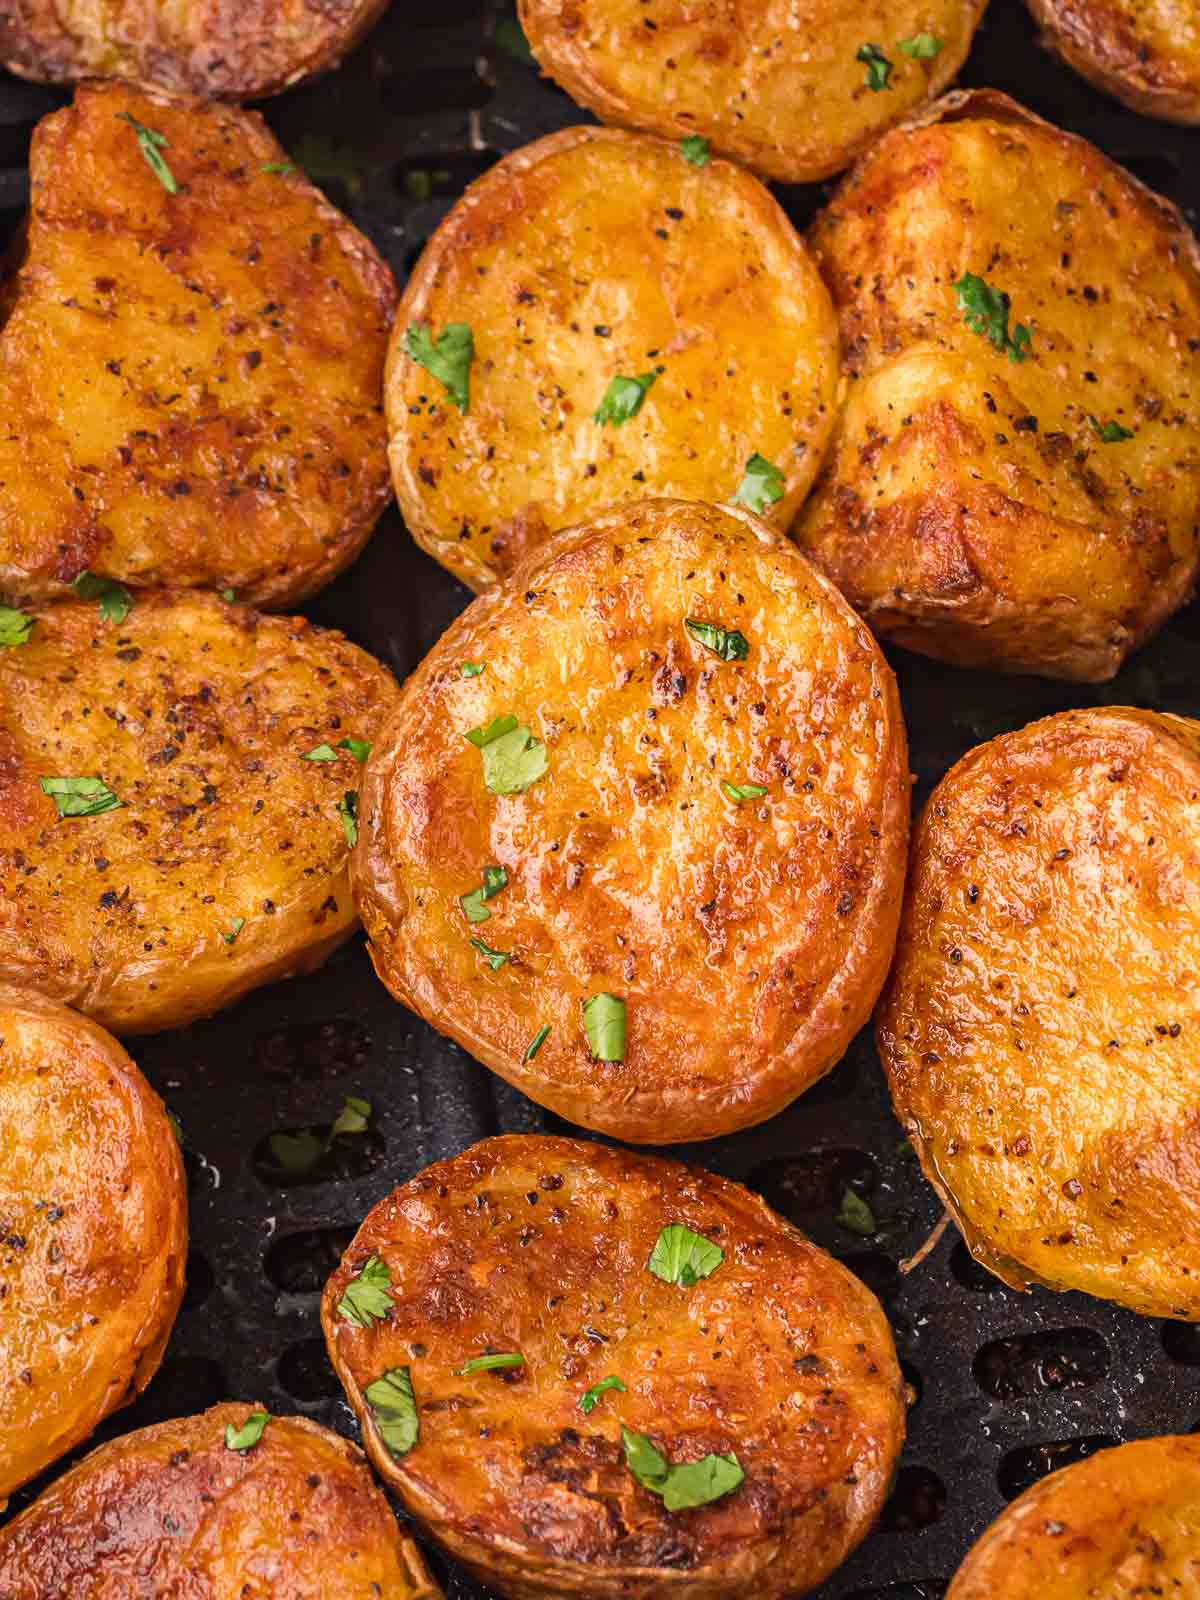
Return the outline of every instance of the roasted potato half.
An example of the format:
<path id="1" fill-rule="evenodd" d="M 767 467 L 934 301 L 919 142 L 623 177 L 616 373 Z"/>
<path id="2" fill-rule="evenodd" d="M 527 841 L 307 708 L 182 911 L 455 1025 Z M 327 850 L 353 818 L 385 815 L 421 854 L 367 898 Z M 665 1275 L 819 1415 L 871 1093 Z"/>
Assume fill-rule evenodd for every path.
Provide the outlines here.
<path id="1" fill-rule="evenodd" d="M 22 983 L 77 1007 L 120 1034 L 183 1026 L 271 980 L 312 969 L 357 925 L 346 870 L 361 765 L 348 745 L 368 744 L 396 699 L 396 684 L 382 665 L 338 635 L 297 619 L 266 617 L 210 595 L 143 593 L 121 621 L 105 620 L 104 603 L 62 602 L 37 611 L 28 643 L 0 650 L 0 979 Z"/>
<path id="2" fill-rule="evenodd" d="M 812 242 L 840 312 L 850 391 L 826 467 L 795 528 L 797 540 L 881 635 L 947 662 L 1088 681 L 1103 681 L 1191 594 L 1198 568 L 1197 507 L 1200 502 L 1200 252 L 1182 217 L 1083 140 L 1049 126 L 998 93 L 947 96 L 923 123 L 891 133 L 863 160 L 815 226 Z"/>
<path id="3" fill-rule="evenodd" d="M 187 1248 L 186 1190 L 178 1143 L 161 1103 L 119 1044 L 93 1022 L 28 991 L 0 983 L 0 1506 L 12 1491 L 90 1435 L 100 1421 L 138 1395 L 157 1370 L 181 1299 Z M 0 1555 L 0 1593 L 12 1597 Z"/>
<path id="4" fill-rule="evenodd" d="M 723 0 L 700 6 L 669 0 L 517 0 L 520 18 L 537 61 L 573 98 L 606 121 L 676 138 L 702 136 L 721 152 L 776 180 L 810 182 L 838 172 L 877 136 L 950 84 L 967 55 L 987 0 L 811 0 L 800 10 L 792 0 Z"/>
<path id="5" fill-rule="evenodd" d="M 1014 1288 L 1036 1282 L 1113 1299 L 1143 1314 L 1200 1321 L 1200 1167 L 1196 1147 L 1200 1092 L 1196 1069 L 1200 1012 L 1200 723 L 1152 712 L 1109 708 L 1060 714 L 1001 737 L 970 752 L 936 788 L 918 829 L 897 956 L 879 1017 L 879 1041 L 896 1108 L 928 1176 L 953 1214 L 975 1256 Z"/>
<path id="6" fill-rule="evenodd" d="M 827 293 L 799 236 L 767 190 L 751 175 L 723 160 L 691 165 L 677 145 L 618 131 L 581 126 L 554 134 L 510 155 L 467 190 L 429 244 L 404 292 L 389 357 L 386 397 L 391 463 L 400 507 L 417 542 L 475 590 L 506 574 L 551 533 L 613 503 L 657 493 L 722 503 L 738 498 L 786 529 L 811 485 L 834 425 L 839 379 L 838 325 Z M 457 341 L 458 359 L 448 368 L 440 359 Z M 463 349 L 468 328 L 475 357 Z"/>
<path id="7" fill-rule="evenodd" d="M 1041 27 L 1044 41 L 1088 81 L 1145 115 L 1183 124 L 1200 123 L 1200 36 L 1190 9 L 1166 0 L 1028 0 L 1030 10 Z"/>
<path id="8" fill-rule="evenodd" d="M 198 1600 L 441 1600 L 413 1543 L 401 1533 L 358 1448 L 304 1417 L 269 1417 L 260 1405 L 227 1403 L 199 1414 L 135 1431 L 93 1451 L 0 1532 L 0 1591 L 7 1600 L 109 1600 L 114 1597 L 185 1595 Z"/>
<path id="9" fill-rule="evenodd" d="M 84 570 L 129 584 L 227 588 L 258 606 L 281 607 L 319 590 L 359 552 L 389 497 L 381 385 L 395 292 L 391 273 L 372 247 L 296 170 L 258 116 L 240 110 L 140 91 L 124 83 L 81 86 L 72 105 L 40 122 L 31 149 L 32 210 L 6 292 L 0 353 L 5 379 L 6 423 L 0 434 L 0 591 L 39 599 L 62 594 Z"/>
<path id="10" fill-rule="evenodd" d="M 1145 1439 L 1106 1450 L 1044 1478 L 1023 1494 L 991 1525 L 967 1557 L 948 1590 L 947 1600 L 1118 1600 L 1174 1595 L 1183 1600 L 1197 1593 L 1200 1582 L 1200 1438 L 1183 1436 Z"/>
<path id="11" fill-rule="evenodd" d="M 334 68 L 386 9 L 387 0 L 239 0 L 235 7 L 218 0 L 190 0 L 184 5 L 165 0 L 7 0 L 0 14 L 0 63 L 10 71 L 37 81 L 69 83 L 86 78 L 122 78 L 211 99 L 253 99 L 275 94 L 319 72 Z"/>
<path id="12" fill-rule="evenodd" d="M 676 1142 L 726 1133 L 773 1116 L 836 1063 L 874 1005 L 892 954 L 902 892 L 908 816 L 907 746 L 894 679 L 865 626 L 786 540 L 746 513 L 658 499 L 623 507 L 554 539 L 458 618 L 406 684 L 368 766 L 352 877 L 376 969 L 393 994 L 535 1100 L 577 1123 L 635 1142 Z"/>
<path id="13" fill-rule="evenodd" d="M 868 1288 L 738 1184 L 653 1157 L 563 1138 L 514 1136 L 490 1139 L 421 1173 L 374 1207 L 326 1288 L 321 1313 L 329 1348 L 378 1471 L 431 1533 L 488 1584 L 516 1600 L 585 1594 L 589 1600 L 737 1600 L 801 1595 L 821 1581 L 866 1533 L 884 1502 L 904 1433 L 902 1386 L 888 1321 Z"/>

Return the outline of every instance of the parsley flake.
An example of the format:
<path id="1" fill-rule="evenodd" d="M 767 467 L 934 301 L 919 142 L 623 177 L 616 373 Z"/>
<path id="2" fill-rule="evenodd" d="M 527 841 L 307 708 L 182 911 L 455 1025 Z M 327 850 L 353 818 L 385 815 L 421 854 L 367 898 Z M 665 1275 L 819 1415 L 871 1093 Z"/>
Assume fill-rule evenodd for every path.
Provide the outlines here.
<path id="1" fill-rule="evenodd" d="M 856 60 L 866 66 L 865 86 L 875 93 L 888 89 L 893 67 L 879 45 L 872 43 L 864 43 L 856 53 Z"/>
<path id="2" fill-rule="evenodd" d="M 897 42 L 897 48 L 904 54 L 913 59 L 920 60 L 932 60 L 940 53 L 944 46 L 942 40 L 927 32 L 923 32 Z"/>
<path id="3" fill-rule="evenodd" d="M 682 1224 L 666 1225 L 660 1233 L 647 1264 L 648 1270 L 662 1281 L 688 1288 L 701 1279 L 710 1276 L 724 1261 L 724 1253 L 719 1246 Z"/>
<path id="4" fill-rule="evenodd" d="M 370 1409 L 376 1430 L 391 1455 L 398 1459 L 412 1449 L 419 1436 L 419 1418 L 409 1368 L 405 1366 L 390 1369 L 364 1389 L 364 1397 Z"/>
<path id="5" fill-rule="evenodd" d="M 174 195 L 178 192 L 178 184 L 161 151 L 169 146 L 169 141 L 162 133 L 144 125 L 127 113 L 117 113 L 117 119 L 127 122 L 134 130 L 144 159 L 163 187 L 169 194 Z"/>
<path id="6" fill-rule="evenodd" d="M 516 1369 L 525 1365 L 525 1357 L 518 1353 L 489 1354 L 468 1360 L 462 1368 L 455 1369 L 454 1376 L 465 1376 L 480 1372 Z"/>
<path id="7" fill-rule="evenodd" d="M 532 1061 L 544 1043 L 551 1031 L 550 1025 L 542 1025 L 534 1036 L 523 1058 L 525 1063 Z"/>
<path id="8" fill-rule="evenodd" d="M 21 610 L 5 606 L 0 606 L 0 648 L 14 648 L 26 644 L 31 636 L 35 619 Z"/>
<path id="9" fill-rule="evenodd" d="M 634 1477 L 644 1488 L 661 1497 L 668 1512 L 687 1509 L 710 1503 L 737 1489 L 744 1480 L 744 1473 L 734 1454 L 706 1455 L 698 1461 L 675 1466 L 669 1464 L 645 1434 L 633 1433 L 622 1425 L 621 1434 L 626 1464 Z"/>
<path id="10" fill-rule="evenodd" d="M 505 715 L 495 719 L 485 727 L 470 730 L 464 736 L 481 751 L 485 786 L 496 795 L 509 795 L 523 792 L 544 775 L 548 767 L 548 756 L 544 745 L 533 737 L 529 728 L 519 722 L 515 716 Z"/>
<path id="11" fill-rule="evenodd" d="M 345 791 L 342 799 L 335 808 L 340 820 L 348 846 L 352 848 L 358 843 L 358 792 L 354 790 Z"/>
<path id="12" fill-rule="evenodd" d="M 337 1136 L 361 1134 L 367 1130 L 372 1109 L 369 1101 L 349 1095 L 324 1137 L 308 1129 L 293 1133 L 283 1132 L 272 1134 L 267 1142 L 274 1161 L 287 1172 L 298 1174 L 309 1172 L 328 1155 Z"/>
<path id="13" fill-rule="evenodd" d="M 221 933 L 221 939 L 229 945 L 234 943 L 245 925 L 245 918 L 237 916 L 231 919 L 229 931 Z"/>
<path id="14" fill-rule="evenodd" d="M 445 387 L 451 399 L 464 415 L 469 409 L 469 375 L 475 352 L 473 336 L 470 326 L 464 323 L 454 323 L 447 326 L 434 342 L 427 324 L 411 324 L 405 334 L 405 348 L 412 359 Z"/>
<path id="15" fill-rule="evenodd" d="M 726 780 L 721 780 L 721 789 L 728 798 L 735 803 L 762 797 L 768 793 L 767 787 L 755 784 L 744 784 L 738 785 Z"/>
<path id="16" fill-rule="evenodd" d="M 707 138 L 699 135 L 689 135 L 680 141 L 680 150 L 683 157 L 688 163 L 698 167 L 706 166 L 711 158 L 710 144 Z"/>
<path id="17" fill-rule="evenodd" d="M 460 676 L 465 679 L 481 675 L 485 671 L 486 662 L 463 661 L 460 665 Z"/>
<path id="18" fill-rule="evenodd" d="M 470 943 L 483 957 L 492 971 L 499 971 L 511 958 L 511 952 L 503 952 L 492 948 L 479 938 L 471 938 Z"/>
<path id="19" fill-rule="evenodd" d="M 584 1026 L 592 1056 L 599 1061 L 624 1061 L 626 1049 L 626 1009 L 625 1002 L 607 993 L 599 993 L 589 998 L 582 1007 Z"/>
<path id="20" fill-rule="evenodd" d="M 330 1141 L 339 1134 L 357 1134 L 365 1132 L 369 1124 L 372 1111 L 370 1102 L 360 1097 L 347 1096 L 342 1108 L 330 1129 Z"/>
<path id="21" fill-rule="evenodd" d="M 244 1454 L 259 1442 L 270 1419 L 270 1414 L 264 1411 L 251 1412 L 240 1428 L 235 1428 L 233 1424 L 228 1424 L 225 1429 L 224 1442 L 227 1449 Z"/>
<path id="22" fill-rule="evenodd" d="M 295 171 L 294 165 L 289 162 L 272 162 L 261 165 L 260 170 L 263 174 L 288 175 Z"/>
<path id="23" fill-rule="evenodd" d="M 488 920 L 491 914 L 486 907 L 485 902 L 495 897 L 508 884 L 508 874 L 502 866 L 490 865 L 483 868 L 481 886 L 459 897 L 461 907 L 469 923 L 476 924 Z"/>
<path id="24" fill-rule="evenodd" d="M 60 818 L 88 817 L 98 815 L 122 807 L 123 803 L 101 778 L 94 776 L 63 777 L 42 777 L 39 781 L 42 792 L 52 798 Z"/>
<path id="25" fill-rule="evenodd" d="M 620 1378 L 614 1375 L 608 1375 L 585 1392 L 579 1402 L 579 1409 L 586 1415 L 590 1415 L 605 1392 L 612 1391 L 623 1393 L 627 1392 L 626 1386 Z"/>
<path id="26" fill-rule="evenodd" d="M 843 1191 L 840 1208 L 835 1217 L 835 1221 L 843 1228 L 862 1237 L 871 1237 L 878 1231 L 876 1219 L 870 1205 L 848 1184 Z"/>
<path id="27" fill-rule="evenodd" d="M 1124 441 L 1134 437 L 1133 431 L 1128 430 L 1115 420 L 1111 420 L 1101 424 L 1094 415 L 1089 414 L 1087 419 L 1093 430 L 1103 443 L 1110 444 Z"/>
<path id="28" fill-rule="evenodd" d="M 636 377 L 616 376 L 610 382 L 599 406 L 593 414 L 593 420 L 602 426 L 607 424 L 620 425 L 636 416 L 643 404 L 646 394 L 659 375 L 657 371 L 651 371 Z"/>
<path id="29" fill-rule="evenodd" d="M 337 760 L 337 753 L 329 743 L 322 743 L 302 755 L 301 759 L 311 762 L 320 763 L 329 763 Z"/>
<path id="30" fill-rule="evenodd" d="M 745 660 L 749 653 L 749 644 L 742 632 L 690 618 L 685 618 L 685 626 L 689 634 L 699 643 L 725 661 Z"/>
<path id="31" fill-rule="evenodd" d="M 783 498 L 785 490 L 785 478 L 781 470 L 756 451 L 747 461 L 743 477 L 730 503 L 735 506 L 741 505 L 758 515 L 763 515 L 769 506 L 776 504 Z"/>
<path id="32" fill-rule="evenodd" d="M 983 278 L 966 271 L 953 285 L 965 322 L 972 331 L 988 339 L 998 351 L 1008 354 L 1010 360 L 1019 363 L 1024 361 L 1032 345 L 1032 334 L 1022 323 L 1015 325 L 1010 336 L 1009 327 L 1010 297 L 1006 292 L 993 289 Z"/>
<path id="33" fill-rule="evenodd" d="M 81 599 L 88 600 L 95 599 L 99 601 L 100 615 L 104 620 L 119 624 L 125 620 L 133 606 L 133 599 L 128 589 L 116 581 L 85 571 L 75 579 L 72 586 Z"/>
<path id="34" fill-rule="evenodd" d="M 390 1292 L 391 1280 L 390 1270 L 385 1262 L 376 1255 L 372 1255 L 356 1276 L 349 1280 L 336 1308 L 338 1314 L 351 1325 L 365 1329 L 386 1318 L 393 1304 Z"/>
<path id="35" fill-rule="evenodd" d="M 338 741 L 337 748 L 346 750 L 358 764 L 365 764 L 372 750 L 371 742 L 357 739 L 349 736 Z"/>

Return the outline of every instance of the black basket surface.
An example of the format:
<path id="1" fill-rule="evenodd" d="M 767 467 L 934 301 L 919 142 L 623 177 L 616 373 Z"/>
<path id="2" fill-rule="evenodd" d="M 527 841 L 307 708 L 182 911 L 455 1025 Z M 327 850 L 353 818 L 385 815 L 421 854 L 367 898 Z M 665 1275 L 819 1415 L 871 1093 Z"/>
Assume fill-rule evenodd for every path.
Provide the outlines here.
<path id="1" fill-rule="evenodd" d="M 190 1187 L 191 1245 L 188 1293 L 161 1370 L 143 1396 L 100 1429 L 100 1439 L 230 1398 L 263 1400 L 274 1413 L 301 1412 L 352 1436 L 356 1426 L 326 1358 L 317 1318 L 319 1290 L 369 1206 L 424 1165 L 497 1131 L 566 1130 L 390 999 L 373 974 L 360 937 L 312 977 L 263 990 L 207 1024 L 133 1043 L 134 1056 L 182 1124 Z M 916 1399 L 898 1481 L 879 1527 L 819 1592 L 823 1600 L 927 1600 L 939 1596 L 971 1542 L 1012 1497 L 1044 1473 L 1118 1440 L 1200 1428 L 1200 1328 L 1151 1321 L 1081 1296 L 1011 1292 L 975 1264 L 952 1231 L 910 1277 L 897 1270 L 935 1224 L 940 1209 L 894 1119 L 869 1030 L 831 1075 L 780 1117 L 748 1133 L 666 1152 L 745 1182 L 862 1276 L 885 1302 Z M 466 184 L 508 151 L 554 129 L 591 119 L 533 67 L 510 9 L 481 0 L 396 0 L 384 22 L 337 73 L 267 104 L 265 114 L 297 161 L 385 252 L 402 283 L 431 231 Z M 976 742 L 1058 710 L 1113 702 L 1200 716 L 1200 605 L 1190 606 L 1108 686 L 1084 687 L 950 669 L 889 650 L 900 680 L 919 805 L 945 770 Z M 960 81 L 1002 88 L 1048 119 L 1086 136 L 1200 221 L 1200 133 L 1142 119 L 1099 94 L 1042 50 L 1019 0 L 994 0 Z M 471 596 L 415 547 L 393 509 L 358 563 L 307 609 L 315 620 L 337 626 L 405 677 Z M 15 230 L 28 196 L 26 157 L 32 124 L 66 95 L 0 77 L 0 229 Z M 329 1160 L 302 1180 L 282 1181 L 267 1147 L 272 1132 L 327 1127 L 349 1093 L 372 1102 L 371 1132 L 337 1140 Z M 866 1199 L 879 1231 L 861 1238 L 836 1219 L 848 1186 Z M 829 186 L 777 189 L 796 224 L 806 225 Z M 453 1600 L 478 1600 L 483 1591 L 433 1552 L 430 1559 Z M 64 1466 L 13 1496 L 11 1515 Z"/>

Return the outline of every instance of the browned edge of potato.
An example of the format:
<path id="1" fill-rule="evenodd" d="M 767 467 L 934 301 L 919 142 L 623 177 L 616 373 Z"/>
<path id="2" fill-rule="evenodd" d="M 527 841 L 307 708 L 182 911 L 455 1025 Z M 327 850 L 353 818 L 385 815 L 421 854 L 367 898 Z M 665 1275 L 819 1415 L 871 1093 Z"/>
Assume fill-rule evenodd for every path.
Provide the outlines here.
<path id="1" fill-rule="evenodd" d="M 936 787 L 915 834 L 909 882 L 896 956 L 878 1015 L 878 1043 L 896 1109 L 924 1168 L 977 1259 L 1015 1289 L 1037 1284 L 1109 1298 L 1144 1315 L 1200 1322 L 1200 1187 L 1194 1139 L 1200 1108 L 1194 1065 L 1200 1011 L 1191 974 L 1200 964 L 1200 832 L 1200 722 L 1150 711 L 1109 707 L 1062 713 L 1005 734 L 969 752 Z"/>
<path id="2" fill-rule="evenodd" d="M 764 184 L 731 162 L 690 165 L 675 144 L 620 130 L 583 126 L 557 131 L 513 152 L 470 186 L 437 229 L 404 289 L 389 353 L 385 390 L 390 460 L 400 510 L 419 545 L 476 591 L 507 575 L 552 534 L 614 503 L 656 494 L 723 503 L 738 495 L 751 457 L 760 456 L 779 474 L 771 499 L 760 502 L 767 521 L 786 529 L 809 490 L 834 427 L 840 382 L 837 322 L 827 292 L 799 234 Z M 475 347 L 466 413 L 408 351 L 412 329 L 440 338 L 449 324 L 470 325 Z M 611 381 L 622 377 L 652 380 L 635 414 L 621 423 L 596 420 Z"/>
<path id="3" fill-rule="evenodd" d="M 210 1014 L 265 983 L 313 969 L 358 926 L 348 876 L 349 837 L 362 768 L 343 740 L 372 741 L 399 694 L 389 670 L 341 635 L 298 618 L 268 616 L 196 591 L 140 591 L 123 621 L 108 621 L 96 602 L 66 601 L 35 609 L 29 642 L 0 651 L 0 974 L 77 1007 L 121 1035 L 181 1026 Z M 93 814 L 58 815 L 58 806 L 92 805 L 87 796 L 47 794 L 41 785 L 100 781 Z"/>
<path id="4" fill-rule="evenodd" d="M 894 0 L 886 5 L 873 0 L 814 0 L 801 14 L 786 0 L 740 0 L 736 8 L 674 8 L 648 19 L 643 0 L 518 0 L 518 12 L 532 51 L 545 72 L 580 103 L 607 121 L 670 137 L 704 136 L 720 152 L 775 180 L 792 183 L 823 180 L 847 166 L 874 138 L 949 85 L 966 59 L 987 0 Z M 925 59 L 900 47 L 933 38 L 939 47 Z M 869 67 L 859 53 L 866 46 L 884 58 L 886 68 Z M 880 69 L 886 71 L 886 86 L 873 90 L 871 80 Z"/>
<path id="5" fill-rule="evenodd" d="M 0 1591 L 7 1600 L 99 1600 L 142 1593 L 203 1595 L 208 1600 L 241 1600 L 250 1593 L 287 1600 L 441 1600 L 413 1540 L 403 1536 L 358 1447 L 305 1417 L 270 1417 L 257 1440 L 241 1450 L 226 1443 L 228 1428 L 238 1442 L 249 1418 L 264 1411 L 260 1403 L 231 1403 L 136 1431 L 97 1448 L 51 1486 L 29 1508 L 0 1529 Z"/>
<path id="6" fill-rule="evenodd" d="M 514 1600 L 581 1594 L 592 1600 L 726 1600 L 756 1594 L 767 1600 L 806 1593 L 844 1559 L 872 1525 L 886 1497 L 904 1434 L 904 1390 L 886 1317 L 867 1287 L 739 1184 L 656 1157 L 565 1138 L 512 1136 L 489 1139 L 420 1173 L 373 1208 L 325 1290 L 321 1312 L 327 1343 L 378 1472 L 434 1537 L 483 1580 Z M 745 1477 L 731 1492 L 675 1512 L 634 1479 L 621 1454 L 624 1428 L 647 1436 L 671 1465 L 732 1454 Z M 667 1224 L 679 1224 L 718 1244 L 723 1260 L 693 1285 L 664 1281 L 647 1269 L 657 1238 Z M 395 1454 L 385 1441 L 365 1393 L 382 1374 L 407 1369 L 420 1434 L 407 1453 Z M 387 1269 L 391 1304 L 382 1319 L 355 1327 L 337 1310 L 353 1279 L 371 1257 Z M 523 1355 L 516 1370 L 461 1372 L 485 1350 Z M 579 1403 L 606 1376 L 625 1385 L 597 1392 L 589 1413 Z"/>
<path id="7" fill-rule="evenodd" d="M 1200 1533 L 1200 1438 L 1189 1435 L 1147 1438 L 1102 1451 L 1046 1477 L 1026 1491 L 990 1525 L 965 1559 L 948 1591 L 947 1600 L 1086 1600 L 1095 1596 L 1183 1596 L 1195 1589 Z"/>
<path id="8" fill-rule="evenodd" d="M 889 967 L 902 898 L 910 798 L 906 739 L 894 676 L 865 626 L 789 542 L 744 511 L 652 499 L 619 508 L 557 536 L 459 617 L 409 679 L 367 766 L 351 880 L 377 972 L 393 994 L 523 1092 L 578 1124 L 641 1144 L 714 1137 L 773 1116 L 833 1067 L 869 1016 Z M 499 792 L 487 782 L 487 755 L 466 736 L 511 715 L 542 748 L 539 775 L 520 793 Z M 618 1059 L 596 1057 L 585 1006 L 601 993 L 623 1005 L 628 1038 Z M 723 659 L 688 630 L 687 622 L 740 634 L 748 659 Z M 504 870 L 508 882 L 472 924 L 461 899 L 479 888 L 485 866 Z"/>
<path id="9" fill-rule="evenodd" d="M 334 69 L 384 14 L 389 0 L 239 0 L 233 7 L 220 0 L 191 0 L 182 7 L 163 0 L 9 0 L 0 18 L 0 62 L 10 71 L 34 81 L 66 84 L 89 78 L 123 78 L 177 93 L 189 93 L 209 99 L 250 100 L 276 94 L 314 75 Z"/>
<path id="10" fill-rule="evenodd" d="M 882 636 L 948 663 L 1103 682 L 1193 594 L 1200 557 L 1194 519 L 1200 488 L 1200 398 L 1194 382 L 1200 338 L 1200 248 L 1180 212 L 1079 137 L 1055 128 L 996 90 L 953 93 L 884 139 L 853 169 L 808 236 L 840 313 L 848 393 L 824 469 L 791 531 Z M 1016 358 L 967 325 L 958 296 L 959 275 L 969 273 L 1012 298 L 1003 318 L 1008 336 L 1029 328 L 1033 339 Z"/>
<path id="11" fill-rule="evenodd" d="M 1086 80 L 1143 115 L 1186 125 L 1200 123 L 1200 46 L 1192 25 L 1190 41 L 1179 23 L 1182 12 L 1158 0 L 1144 6 L 1132 0 L 1027 0 L 1031 13 L 1040 26 L 1044 42 Z"/>
<path id="12" fill-rule="evenodd" d="M 302 176 L 258 114 L 118 82 L 81 85 L 71 105 L 41 120 L 32 138 L 30 218 L 9 263 L 0 346 L 6 381 L 6 426 L 0 438 L 0 593 L 37 600 L 62 595 L 84 571 L 130 585 L 226 588 L 248 603 L 279 609 L 314 594 L 359 554 L 390 497 L 381 381 L 397 290 L 390 271 L 371 243 Z"/>
<path id="13" fill-rule="evenodd" d="M 160 1364 L 183 1293 L 187 1242 L 187 1196 L 179 1145 L 160 1100 L 118 1043 L 93 1022 L 25 989 L 0 982 L 0 1510 L 9 1494 L 86 1438 L 105 1417 L 138 1396 Z M 0 1569 L 0 1593 L 10 1596 Z"/>

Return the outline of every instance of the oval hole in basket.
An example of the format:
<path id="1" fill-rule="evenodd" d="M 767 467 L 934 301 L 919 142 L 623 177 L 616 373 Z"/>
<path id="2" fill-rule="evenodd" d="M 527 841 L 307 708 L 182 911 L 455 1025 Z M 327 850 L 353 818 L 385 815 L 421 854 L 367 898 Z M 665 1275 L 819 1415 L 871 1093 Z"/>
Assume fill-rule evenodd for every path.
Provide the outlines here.
<path id="1" fill-rule="evenodd" d="M 356 1072 L 367 1064 L 372 1043 L 368 1030 L 356 1020 L 339 1017 L 320 1022 L 295 1023 L 260 1036 L 255 1040 L 253 1051 L 255 1065 L 269 1079 L 285 1082 L 332 1078 Z"/>
<path id="2" fill-rule="evenodd" d="M 942 1600 L 947 1591 L 948 1585 L 945 1581 L 932 1579 L 919 1579 L 900 1582 L 881 1587 L 854 1590 L 845 1600 Z"/>
<path id="3" fill-rule="evenodd" d="M 278 1129 L 262 1137 L 254 1147 L 251 1159 L 254 1174 L 266 1185 L 281 1188 L 298 1187 L 362 1177 L 375 1170 L 384 1160 L 386 1149 L 383 1137 L 373 1126 L 360 1133 L 345 1133 L 330 1137 L 330 1124 Z M 312 1159 L 305 1159 L 303 1145 L 309 1146 Z"/>
<path id="4" fill-rule="evenodd" d="M 1200 1326 L 1173 1321 L 1163 1322 L 1161 1333 L 1162 1346 L 1169 1359 L 1178 1364 L 1190 1367 L 1200 1367 Z"/>
<path id="5" fill-rule="evenodd" d="M 356 1231 L 348 1226 L 309 1229 L 283 1235 L 273 1241 L 264 1255 L 264 1272 L 268 1279 L 277 1289 L 290 1294 L 320 1293 L 326 1281 L 339 1264 Z"/>
<path id="6" fill-rule="evenodd" d="M 928 1527 L 940 1519 L 946 1504 L 947 1492 L 942 1479 L 929 1468 L 919 1465 L 901 1466 L 890 1495 L 881 1515 L 878 1527 L 880 1532 L 910 1532 Z"/>
<path id="7" fill-rule="evenodd" d="M 1001 1401 L 1031 1398 L 1044 1393 L 1089 1388 L 1107 1377 L 1111 1363 L 1106 1343 L 1096 1331 L 1082 1327 L 1068 1327 L 1005 1337 L 988 1342 L 978 1349 L 971 1368 L 976 1382 L 985 1393 Z"/>
<path id="8" fill-rule="evenodd" d="M 333 1398 L 342 1392 L 340 1383 L 330 1363 L 324 1340 L 320 1338 L 307 1338 L 290 1345 L 281 1355 L 277 1364 L 277 1378 L 280 1385 L 292 1399 L 300 1403 L 311 1404 Z"/>
<path id="9" fill-rule="evenodd" d="M 997 1475 L 998 1486 L 1005 1499 L 1011 1501 L 1047 1474 L 1088 1458 L 1100 1450 L 1113 1447 L 1117 1441 L 1109 1435 L 1091 1435 L 1068 1440 L 1050 1441 L 1011 1449 L 1002 1458 Z"/>

